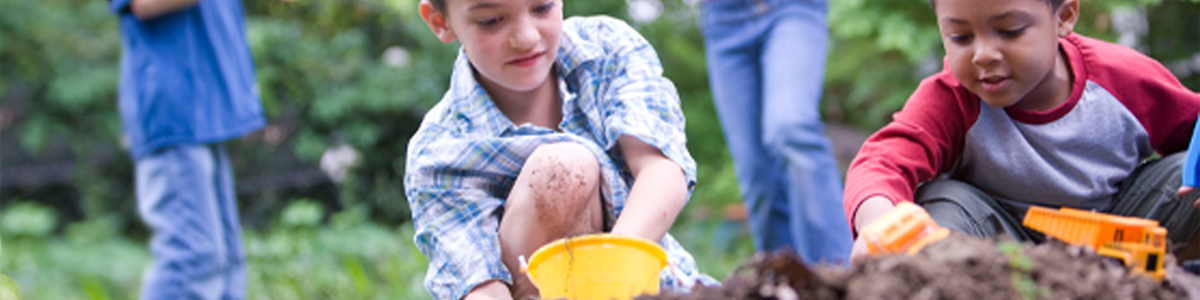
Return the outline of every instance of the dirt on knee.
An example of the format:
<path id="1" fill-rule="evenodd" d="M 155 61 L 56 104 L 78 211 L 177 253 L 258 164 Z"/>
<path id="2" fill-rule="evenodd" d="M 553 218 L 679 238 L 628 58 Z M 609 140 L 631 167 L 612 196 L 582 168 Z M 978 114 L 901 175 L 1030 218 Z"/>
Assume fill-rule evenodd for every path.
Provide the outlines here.
<path id="1" fill-rule="evenodd" d="M 579 214 L 587 210 L 589 200 L 593 198 L 594 194 L 598 194 L 599 174 L 598 166 L 593 157 L 585 157 L 572 153 L 552 153 L 531 159 L 527 164 L 533 164 L 530 174 L 529 187 L 533 194 L 533 199 L 539 221 L 545 224 L 554 224 L 556 220 L 571 220 L 579 218 Z"/>

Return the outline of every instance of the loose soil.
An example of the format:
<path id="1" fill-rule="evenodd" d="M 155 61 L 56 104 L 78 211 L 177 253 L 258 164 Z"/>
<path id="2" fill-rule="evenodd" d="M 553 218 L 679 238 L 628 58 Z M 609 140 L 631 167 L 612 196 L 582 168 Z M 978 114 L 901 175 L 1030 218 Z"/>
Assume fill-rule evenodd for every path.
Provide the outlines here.
<path id="1" fill-rule="evenodd" d="M 639 296 L 638 300 L 668 299 L 672 300 L 737 299 L 1058 299 L 1200 299 L 1200 277 L 1181 269 L 1170 254 L 1166 259 L 1168 274 L 1162 282 L 1127 272 L 1126 268 L 1113 260 L 1098 255 L 1089 249 L 1052 241 L 1038 245 L 976 238 L 962 234 L 955 234 L 939 242 L 929 245 L 916 255 L 894 255 L 872 256 L 854 264 L 852 268 L 828 267 L 806 268 L 794 254 L 783 252 L 757 255 L 744 264 L 719 287 L 698 287 L 690 294 L 663 294 L 652 296 Z"/>

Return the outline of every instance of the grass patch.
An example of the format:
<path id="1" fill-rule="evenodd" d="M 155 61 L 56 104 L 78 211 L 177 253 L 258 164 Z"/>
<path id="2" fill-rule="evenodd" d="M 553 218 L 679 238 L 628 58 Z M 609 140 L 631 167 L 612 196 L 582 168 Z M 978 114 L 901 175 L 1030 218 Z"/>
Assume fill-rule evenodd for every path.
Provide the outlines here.
<path id="1" fill-rule="evenodd" d="M 280 222 L 267 232 L 245 232 L 243 237 L 249 261 L 247 294 L 249 299 L 431 299 L 422 284 L 428 263 L 412 242 L 414 231 L 410 223 L 391 229 L 365 220 L 360 211 L 351 209 L 333 215 L 327 224 L 297 221 Z M 24 299 L 137 299 L 140 293 L 142 273 L 152 260 L 145 241 L 134 241 L 115 233 L 104 220 L 75 223 L 62 235 L 10 234 L 4 237 L 0 271 L 16 282 Z M 719 280 L 723 279 L 754 252 L 744 225 L 717 219 L 690 217 L 680 219 L 671 232 L 694 256 L 701 270 Z"/>

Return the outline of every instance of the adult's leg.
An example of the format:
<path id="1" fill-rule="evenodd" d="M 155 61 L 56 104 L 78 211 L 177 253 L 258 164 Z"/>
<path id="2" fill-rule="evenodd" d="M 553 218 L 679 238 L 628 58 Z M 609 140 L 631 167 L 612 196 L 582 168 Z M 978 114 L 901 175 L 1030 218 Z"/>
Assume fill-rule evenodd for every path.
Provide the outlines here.
<path id="1" fill-rule="evenodd" d="M 1171 250 L 1177 254 L 1182 261 L 1200 258 L 1200 235 L 1195 233 L 1200 225 L 1200 213 L 1192 205 L 1200 193 L 1195 191 L 1182 197 L 1175 194 L 1181 184 L 1181 171 L 1186 156 L 1184 152 L 1145 163 L 1139 167 L 1123 182 L 1120 190 L 1114 198 L 1113 206 L 1107 211 L 1113 214 L 1145 218 L 1157 220 L 1168 232 L 1167 236 L 1174 246 Z"/>
<path id="2" fill-rule="evenodd" d="M 915 196 L 915 202 L 925 209 L 939 226 L 954 231 L 962 232 L 979 237 L 993 237 L 1005 234 L 1019 241 L 1039 241 L 1043 239 L 1024 227 L 1019 219 L 991 196 L 964 182 L 956 180 L 943 178 L 928 182 L 919 187 Z"/>
<path id="3" fill-rule="evenodd" d="M 847 264 L 853 241 L 843 213 L 841 176 L 820 114 L 820 105 L 828 42 L 828 28 L 826 24 L 827 3 L 822 0 L 810 1 L 767 1 L 774 6 L 766 21 L 773 25 L 767 33 L 760 62 L 763 67 L 763 138 L 769 153 L 779 163 L 774 167 L 783 169 L 783 186 L 786 200 L 789 204 L 790 225 L 796 250 L 807 264 L 821 262 Z"/>
<path id="4" fill-rule="evenodd" d="M 223 257 L 227 263 L 223 277 L 225 281 L 223 299 L 246 299 L 246 254 L 243 246 L 242 233 L 240 225 L 232 166 L 227 152 L 222 144 L 212 144 L 208 145 L 214 153 L 216 160 L 217 203 L 219 211 L 219 216 L 224 238 L 223 244 L 227 255 Z"/>
<path id="5" fill-rule="evenodd" d="M 220 299 L 240 294 L 225 292 L 245 287 L 232 286 L 227 275 L 243 272 L 232 270 L 243 266 L 232 263 L 239 254 L 230 251 L 229 240 L 241 238 L 228 236 L 231 231 L 223 214 L 227 209 L 221 206 L 233 199 L 222 200 L 221 178 L 218 159 L 220 155 L 213 148 L 203 145 L 184 145 L 163 148 L 136 161 L 136 184 L 139 212 L 145 223 L 154 231 L 150 246 L 154 259 L 144 278 L 142 299 Z"/>
<path id="6" fill-rule="evenodd" d="M 741 196 L 749 213 L 749 227 L 756 250 L 767 251 L 794 246 L 790 230 L 789 208 L 783 193 L 780 169 L 763 144 L 761 119 L 762 115 L 762 68 L 760 64 L 761 36 L 767 23 L 763 19 L 763 12 L 756 9 L 758 1 L 750 0 L 701 1 L 702 15 L 699 22 L 705 39 L 707 67 L 715 106 L 725 137 L 727 146 L 733 161 Z"/>
<path id="7" fill-rule="evenodd" d="M 582 234 L 601 232 L 603 228 L 603 213 L 600 192 L 600 169 L 594 154 L 584 146 L 572 143 L 559 143 L 539 146 L 526 161 L 507 199 L 499 230 L 502 260 L 513 276 L 511 291 L 515 299 L 537 294 L 537 290 L 521 272 L 518 256 L 530 257 L 541 246 L 560 238 Z"/>

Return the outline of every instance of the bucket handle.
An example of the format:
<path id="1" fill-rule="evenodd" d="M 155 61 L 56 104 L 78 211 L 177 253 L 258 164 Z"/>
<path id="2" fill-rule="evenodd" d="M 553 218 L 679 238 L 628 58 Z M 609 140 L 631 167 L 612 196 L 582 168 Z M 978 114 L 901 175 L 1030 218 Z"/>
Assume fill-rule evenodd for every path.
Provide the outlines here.
<path id="1" fill-rule="evenodd" d="M 537 280 L 533 276 L 528 267 L 528 263 L 524 255 L 518 255 L 518 259 L 520 266 L 521 271 L 529 280 L 534 286 L 540 290 Z"/>

